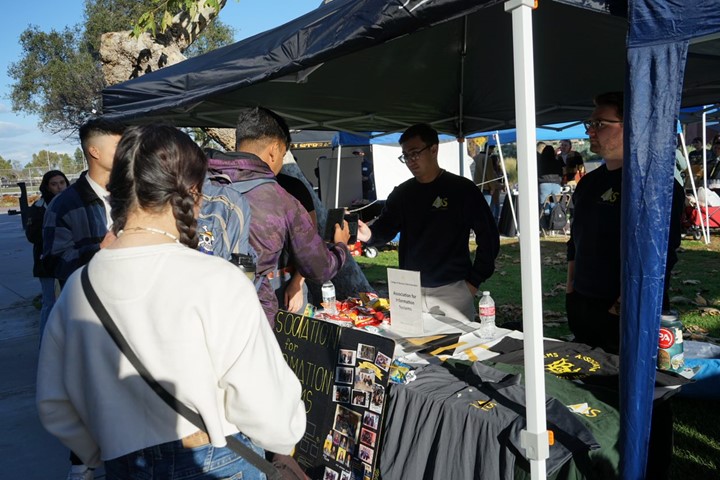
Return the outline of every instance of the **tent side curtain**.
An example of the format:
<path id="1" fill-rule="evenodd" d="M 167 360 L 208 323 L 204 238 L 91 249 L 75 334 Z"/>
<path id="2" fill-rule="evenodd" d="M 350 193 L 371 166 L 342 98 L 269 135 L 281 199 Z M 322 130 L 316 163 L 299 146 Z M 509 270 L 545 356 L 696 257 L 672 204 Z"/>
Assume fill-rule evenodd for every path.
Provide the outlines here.
<path id="1" fill-rule="evenodd" d="M 636 0 L 631 2 L 630 25 L 628 40 L 628 47 L 666 43 L 670 41 L 684 41 L 720 33 L 720 8 L 718 0 L 690 0 L 676 1 Z"/>
<path id="2" fill-rule="evenodd" d="M 625 125 L 625 157 L 623 178 L 622 231 L 622 331 L 620 400 L 622 409 L 620 440 L 622 478 L 645 478 L 657 350 L 657 342 L 667 255 L 673 184 L 676 122 L 679 114 L 688 54 L 688 40 L 694 35 L 703 36 L 720 31 L 720 3 L 715 0 L 689 0 L 682 2 L 659 2 L 655 0 L 636 0 L 629 3 L 630 30 L 628 40 L 628 79 L 626 88 Z"/>

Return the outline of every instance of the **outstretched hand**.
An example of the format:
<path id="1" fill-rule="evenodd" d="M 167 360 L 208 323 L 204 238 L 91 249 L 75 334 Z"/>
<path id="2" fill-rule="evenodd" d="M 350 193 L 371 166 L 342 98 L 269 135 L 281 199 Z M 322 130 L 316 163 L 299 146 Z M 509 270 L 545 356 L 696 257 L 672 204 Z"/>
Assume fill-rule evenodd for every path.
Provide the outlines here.
<path id="1" fill-rule="evenodd" d="M 369 226 L 364 222 L 358 219 L 358 224 L 357 239 L 362 242 L 368 242 L 372 236 L 372 232 Z"/>

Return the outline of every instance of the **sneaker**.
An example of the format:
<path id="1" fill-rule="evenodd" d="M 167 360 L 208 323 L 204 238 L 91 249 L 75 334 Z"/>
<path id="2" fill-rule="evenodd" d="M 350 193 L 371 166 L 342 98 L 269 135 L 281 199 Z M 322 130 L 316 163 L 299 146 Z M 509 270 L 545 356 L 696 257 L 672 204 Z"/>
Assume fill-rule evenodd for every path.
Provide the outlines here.
<path id="1" fill-rule="evenodd" d="M 75 471 L 80 469 L 70 467 L 71 468 L 67 475 L 66 480 L 94 480 L 94 470 L 86 467 L 84 471 Z"/>

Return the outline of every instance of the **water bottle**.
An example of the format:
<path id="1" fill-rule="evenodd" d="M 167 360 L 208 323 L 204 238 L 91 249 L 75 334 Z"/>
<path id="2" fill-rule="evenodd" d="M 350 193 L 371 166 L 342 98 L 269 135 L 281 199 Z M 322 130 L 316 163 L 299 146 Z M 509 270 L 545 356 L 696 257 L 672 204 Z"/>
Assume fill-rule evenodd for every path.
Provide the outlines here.
<path id="1" fill-rule="evenodd" d="M 325 311 L 330 314 L 337 314 L 336 298 L 335 287 L 331 281 L 326 281 L 322 286 L 321 290 L 322 292 L 322 303 Z"/>
<path id="2" fill-rule="evenodd" d="M 493 338 L 495 334 L 495 303 L 491 296 L 489 291 L 483 291 L 478 304 L 479 309 L 480 327 L 477 332 L 480 338 Z"/>

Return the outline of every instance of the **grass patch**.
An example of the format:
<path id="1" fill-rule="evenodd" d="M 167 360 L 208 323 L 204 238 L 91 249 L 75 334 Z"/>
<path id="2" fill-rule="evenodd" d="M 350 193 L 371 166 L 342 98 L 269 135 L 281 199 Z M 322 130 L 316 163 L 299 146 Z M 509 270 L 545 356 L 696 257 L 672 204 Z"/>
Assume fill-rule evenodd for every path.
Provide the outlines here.
<path id="1" fill-rule="evenodd" d="M 710 245 L 688 238 L 683 240 L 671 282 L 671 307 L 677 310 L 686 328 L 690 328 L 694 333 L 686 332 L 685 338 L 713 341 L 720 338 L 720 281 L 719 268 L 720 237 L 712 237 Z M 719 478 L 720 464 L 720 414 L 717 401 L 676 398 L 673 402 L 674 418 L 674 452 L 672 462 L 671 479 L 697 478 Z M 547 337 L 561 338 L 569 334 L 565 312 L 566 252 L 566 237 L 549 237 L 541 240 L 541 248 L 544 333 Z M 503 239 L 494 274 L 480 289 L 491 291 L 496 304 L 498 324 L 514 321 L 521 321 L 522 309 L 520 247 L 516 239 Z M 376 259 L 357 258 L 370 283 L 386 292 L 386 267 L 397 267 L 397 251 L 384 251 Z"/>

